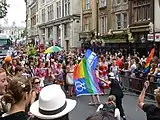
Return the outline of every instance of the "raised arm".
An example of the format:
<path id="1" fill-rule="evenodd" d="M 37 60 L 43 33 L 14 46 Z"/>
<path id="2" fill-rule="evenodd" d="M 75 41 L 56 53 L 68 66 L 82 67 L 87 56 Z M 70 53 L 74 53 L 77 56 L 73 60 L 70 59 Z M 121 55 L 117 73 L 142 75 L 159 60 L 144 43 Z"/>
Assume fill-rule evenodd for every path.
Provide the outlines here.
<path id="1" fill-rule="evenodd" d="M 146 91 L 147 90 L 149 85 L 149 81 L 146 81 L 144 84 L 143 91 L 142 89 L 140 96 L 139 94 L 138 103 L 138 107 L 142 109 L 144 104 L 144 99 Z"/>

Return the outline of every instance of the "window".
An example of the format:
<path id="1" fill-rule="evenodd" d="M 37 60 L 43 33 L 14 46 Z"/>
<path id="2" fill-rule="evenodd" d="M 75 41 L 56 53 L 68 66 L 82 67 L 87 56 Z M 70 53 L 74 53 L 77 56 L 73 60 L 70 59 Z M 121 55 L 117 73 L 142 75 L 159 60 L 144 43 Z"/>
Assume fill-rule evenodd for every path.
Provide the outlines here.
<path id="1" fill-rule="evenodd" d="M 64 35 L 65 39 L 67 37 L 69 37 L 69 31 L 70 33 L 69 28 L 69 24 L 67 23 L 68 24 L 64 24 Z"/>
<path id="2" fill-rule="evenodd" d="M 126 28 L 127 28 L 127 22 L 128 18 L 127 17 L 127 13 L 123 13 L 123 27 Z"/>
<path id="3" fill-rule="evenodd" d="M 151 13 L 151 8 L 149 4 L 147 7 L 147 19 L 150 19 L 152 14 Z"/>
<path id="4" fill-rule="evenodd" d="M 67 0 L 65 0 L 65 16 L 67 16 L 68 11 L 67 13 L 68 9 L 66 8 L 68 7 L 67 3 L 68 4 Z"/>
<path id="5" fill-rule="evenodd" d="M 60 18 L 61 16 L 61 2 L 59 1 L 56 3 L 57 7 L 57 18 Z"/>
<path id="6" fill-rule="evenodd" d="M 70 15 L 70 0 L 68 0 L 68 15 Z"/>
<path id="7" fill-rule="evenodd" d="M 38 15 L 36 15 L 36 21 L 38 24 Z"/>
<path id="8" fill-rule="evenodd" d="M 42 22 L 45 22 L 45 9 L 42 9 Z"/>
<path id="9" fill-rule="evenodd" d="M 123 0 L 124 3 L 128 1 L 127 0 Z"/>
<path id="10" fill-rule="evenodd" d="M 65 0 L 62 0 L 62 17 L 64 17 L 65 13 L 64 7 L 65 9 L 64 5 L 65 1 L 64 3 Z"/>
<path id="11" fill-rule="evenodd" d="M 36 13 L 36 5 L 34 5 L 31 9 L 31 16 L 35 15 Z"/>
<path id="12" fill-rule="evenodd" d="M 121 14 L 116 14 L 116 15 L 117 27 L 116 25 L 117 29 L 121 29 Z"/>
<path id="13" fill-rule="evenodd" d="M 36 24 L 36 15 L 34 15 L 33 17 L 32 15 L 31 22 L 31 28 L 33 28 Z"/>
<path id="14" fill-rule="evenodd" d="M 117 0 L 116 2 L 118 3 L 116 4 L 120 4 L 121 0 Z"/>
<path id="15" fill-rule="evenodd" d="M 107 33 L 107 18 L 108 17 L 104 16 L 102 17 L 101 18 L 101 33 L 103 34 Z"/>
<path id="16" fill-rule="evenodd" d="M 53 19 L 53 3 L 52 5 L 48 6 L 48 21 L 49 21 Z"/>
<path id="17" fill-rule="evenodd" d="M 106 0 L 101 0 L 101 7 L 105 7 L 106 5 Z"/>
<path id="18" fill-rule="evenodd" d="M 85 0 L 85 9 L 90 9 L 90 0 Z"/>
<path id="19" fill-rule="evenodd" d="M 88 17 L 85 17 L 84 20 L 84 25 L 83 30 L 85 31 L 89 31 L 89 30 L 90 24 L 89 26 L 90 22 Z"/>
<path id="20" fill-rule="evenodd" d="M 41 4 L 44 4 L 45 2 L 45 0 L 41 0 Z"/>

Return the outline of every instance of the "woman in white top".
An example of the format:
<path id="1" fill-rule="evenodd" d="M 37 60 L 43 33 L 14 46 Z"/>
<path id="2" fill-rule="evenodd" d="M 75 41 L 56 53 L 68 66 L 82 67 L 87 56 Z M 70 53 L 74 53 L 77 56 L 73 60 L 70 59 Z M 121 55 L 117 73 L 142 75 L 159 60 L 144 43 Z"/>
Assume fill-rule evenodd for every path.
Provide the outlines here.
<path id="1" fill-rule="evenodd" d="M 96 112 L 99 112 L 101 110 L 105 110 L 106 112 L 110 112 L 114 114 L 114 117 L 118 120 L 120 120 L 120 112 L 118 108 L 116 108 L 116 104 L 115 103 L 116 97 L 114 95 L 110 95 L 108 98 L 107 102 L 104 104 L 102 104 L 98 107 Z"/>

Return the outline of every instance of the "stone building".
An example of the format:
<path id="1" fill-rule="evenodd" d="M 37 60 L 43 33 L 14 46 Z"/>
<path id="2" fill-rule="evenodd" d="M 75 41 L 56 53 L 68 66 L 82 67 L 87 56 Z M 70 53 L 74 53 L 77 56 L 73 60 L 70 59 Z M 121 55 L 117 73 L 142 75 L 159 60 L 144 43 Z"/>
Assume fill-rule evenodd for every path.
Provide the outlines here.
<path id="1" fill-rule="evenodd" d="M 146 55 L 151 48 L 153 44 L 149 43 L 147 39 L 149 33 L 152 32 L 153 27 L 154 15 L 154 7 L 153 0 L 130 0 L 129 7 L 129 19 L 130 23 L 129 25 L 129 29 L 132 34 L 135 45 L 134 46 L 136 52 L 142 52 L 140 53 Z"/>
<path id="2" fill-rule="evenodd" d="M 26 20 L 27 24 L 26 22 L 27 28 L 27 39 L 30 41 L 34 41 L 39 39 L 38 29 L 37 24 L 38 26 L 38 0 L 27 0 L 26 3 L 27 1 L 26 8 Z"/>
<path id="3" fill-rule="evenodd" d="M 39 22 L 38 26 L 39 30 L 39 34 L 41 42 L 52 42 L 52 44 L 57 44 L 66 49 L 80 47 L 79 39 L 80 23 L 80 5 L 79 7 L 80 1 L 78 0 L 42 0 L 38 3 L 39 7 L 39 13 L 38 11 L 39 17 Z"/>
<path id="4" fill-rule="evenodd" d="M 40 44 L 45 44 L 47 48 L 48 44 L 56 45 L 59 45 L 65 49 L 74 48 L 80 47 L 79 39 L 80 25 L 80 1 L 78 0 L 31 0 L 33 1 L 28 1 L 27 6 L 27 22 L 28 36 L 36 36 L 35 40 L 39 40 Z"/>
<path id="5" fill-rule="evenodd" d="M 93 43 L 89 41 L 93 41 L 95 39 L 99 39 L 97 40 L 106 44 L 104 45 L 103 43 L 103 46 L 105 50 L 107 49 L 114 48 L 118 49 L 125 46 L 127 49 L 128 45 L 128 34 L 127 27 L 129 23 L 128 10 L 128 0 L 81 0 L 81 30 L 80 37 L 84 44 L 85 43 L 86 44 Z"/>

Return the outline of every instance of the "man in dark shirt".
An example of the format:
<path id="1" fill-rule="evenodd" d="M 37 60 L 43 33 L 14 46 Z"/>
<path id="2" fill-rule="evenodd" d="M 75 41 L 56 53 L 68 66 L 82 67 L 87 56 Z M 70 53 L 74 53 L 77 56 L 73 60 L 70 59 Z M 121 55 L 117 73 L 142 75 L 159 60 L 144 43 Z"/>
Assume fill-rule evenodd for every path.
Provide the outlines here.
<path id="1" fill-rule="evenodd" d="M 145 104 L 144 101 L 145 93 L 147 89 L 149 86 L 149 81 L 146 81 L 144 85 L 143 89 L 138 99 L 138 105 L 140 109 L 142 109 L 145 113 L 146 111 L 147 119 L 148 120 L 160 120 L 160 89 L 157 89 L 155 93 L 156 96 L 157 106 L 153 104 Z"/>

